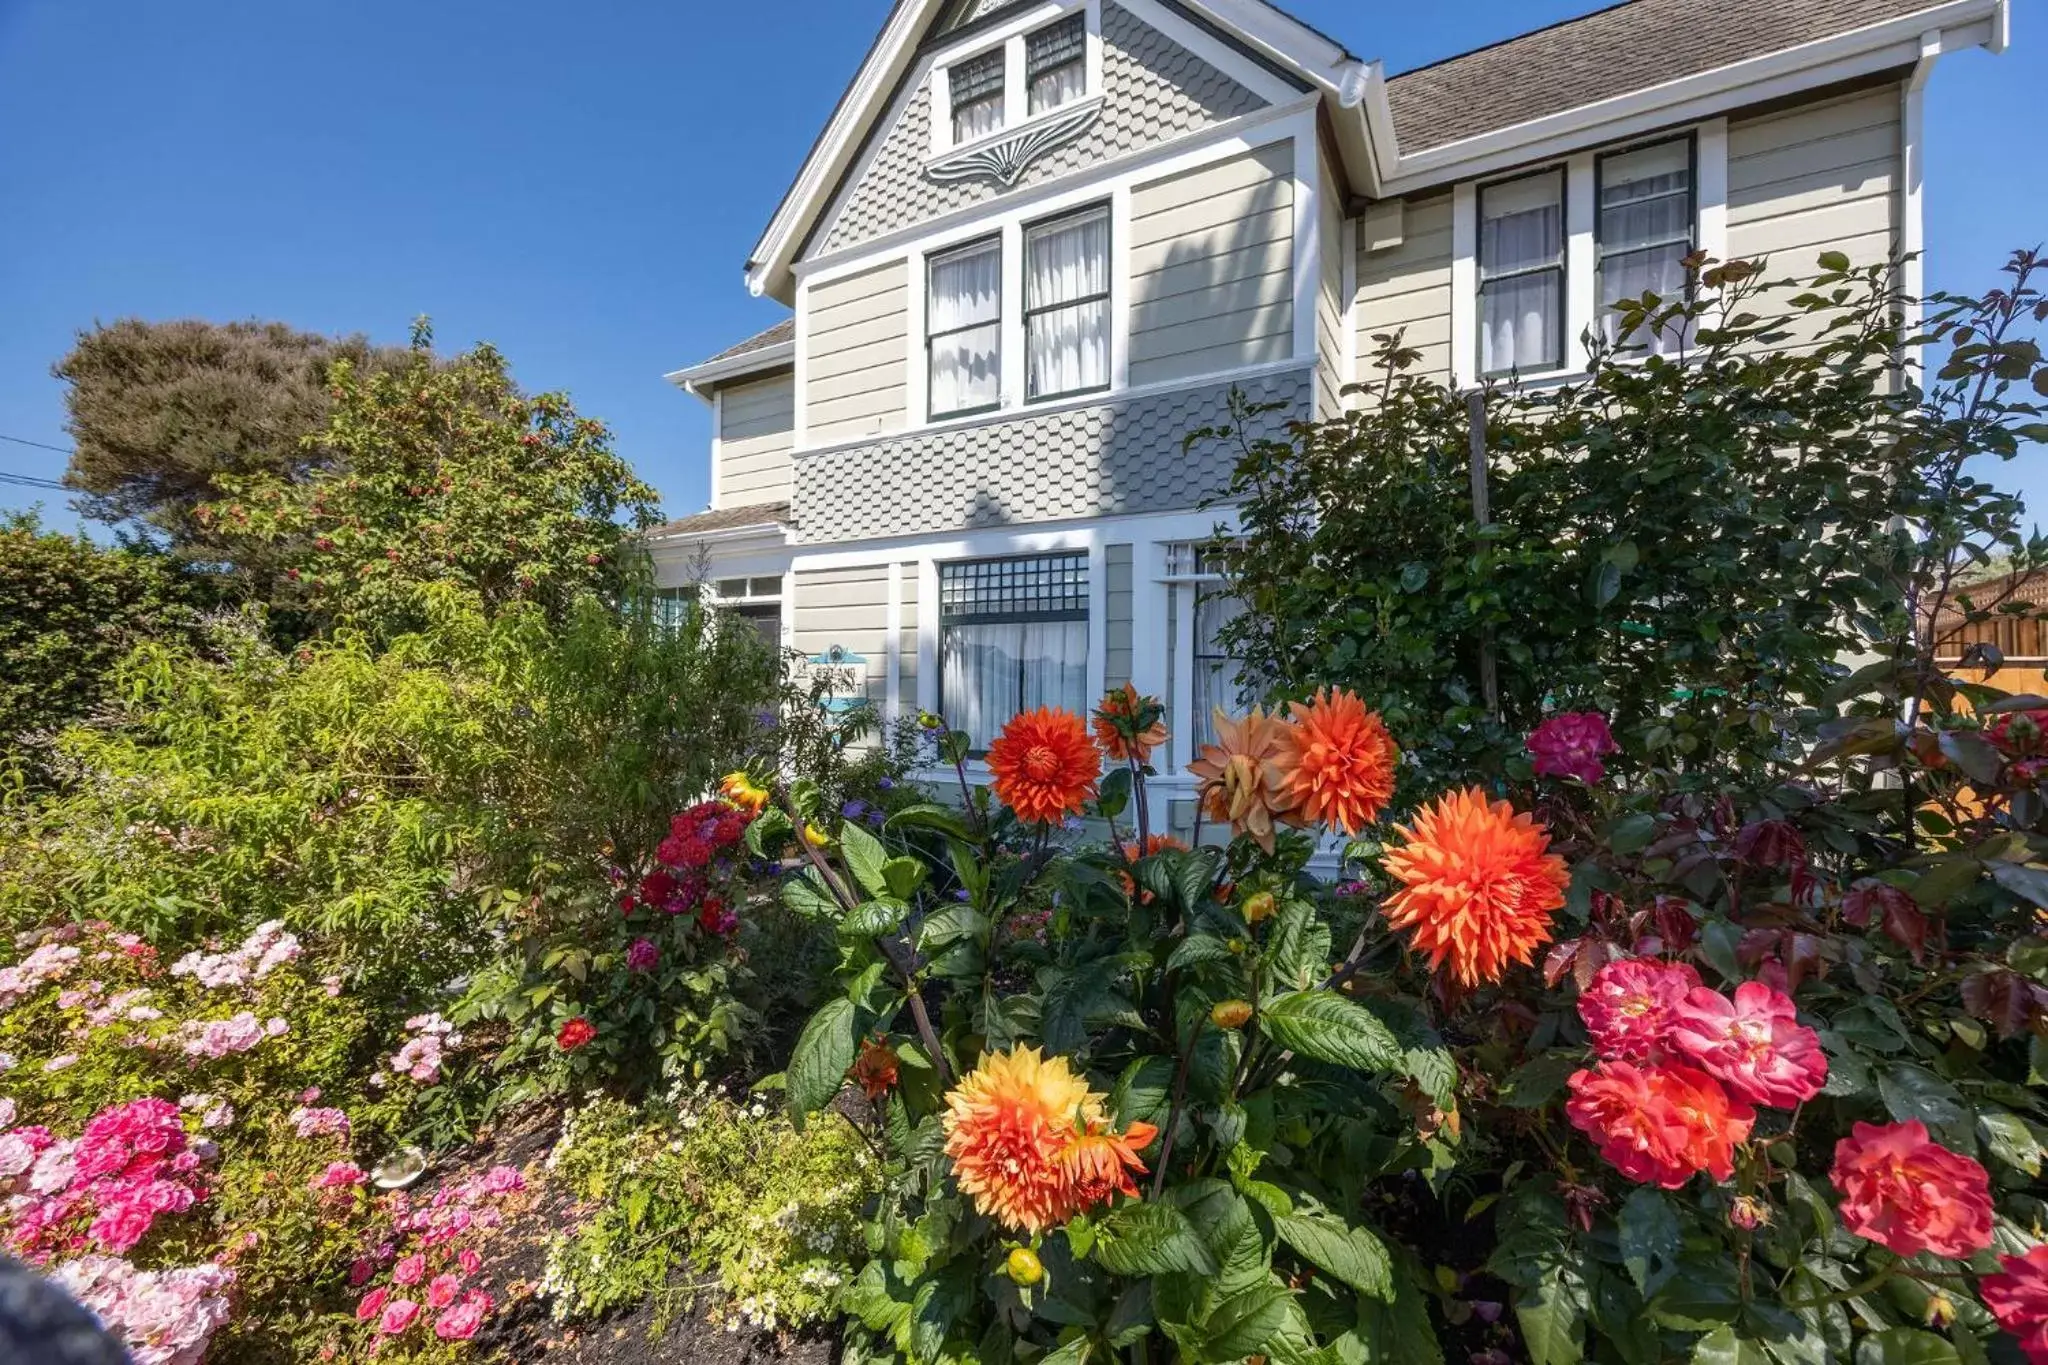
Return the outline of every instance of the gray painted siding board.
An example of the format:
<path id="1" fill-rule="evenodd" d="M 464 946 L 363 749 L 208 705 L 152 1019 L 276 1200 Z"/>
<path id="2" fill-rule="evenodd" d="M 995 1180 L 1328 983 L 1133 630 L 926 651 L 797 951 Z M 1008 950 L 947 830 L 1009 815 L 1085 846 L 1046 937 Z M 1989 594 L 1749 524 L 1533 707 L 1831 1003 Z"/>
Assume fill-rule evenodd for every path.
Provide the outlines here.
<path id="1" fill-rule="evenodd" d="M 1135 246 L 1131 266 L 1130 383 L 1141 386 L 1287 358 L 1293 345 L 1293 146 L 1284 142 L 1137 187 L 1132 194 Z"/>
<path id="2" fill-rule="evenodd" d="M 1132 675 L 1134 614 L 1133 546 L 1129 544 L 1112 544 L 1104 547 L 1105 591 L 1105 688 L 1113 689 L 1129 681 Z"/>
<path id="3" fill-rule="evenodd" d="M 1026 413 L 950 430 L 913 434 L 798 454 L 792 502 L 800 542 L 814 544 L 1194 508 L 1226 489 L 1234 462 L 1230 450 L 1215 441 L 1184 452 L 1181 439 L 1188 431 L 1224 420 L 1231 383 L 1226 381 L 1045 413 Z M 1286 422 L 1309 416 L 1312 376 L 1304 369 L 1235 381 L 1253 401 L 1287 405 L 1261 421 L 1255 434 L 1283 434 Z"/>
<path id="4" fill-rule="evenodd" d="M 1257 95 L 1109 0 L 1103 7 L 1103 110 L 1093 124 L 1074 140 L 1050 151 L 1025 169 L 1018 186 L 1035 186 L 1132 151 L 1219 124 L 1267 106 Z M 922 167 L 930 155 L 932 107 L 929 64 L 917 64 L 896 96 L 887 127 L 858 178 L 843 186 L 819 233 L 804 250 L 804 258 L 853 247 L 895 230 L 999 199 L 1004 191 L 985 180 L 939 184 L 925 178 Z"/>
<path id="5" fill-rule="evenodd" d="M 886 699 L 886 668 L 888 572 L 885 564 L 846 570 L 802 571 L 797 572 L 791 628 L 796 649 L 813 656 L 836 644 L 867 657 L 866 693 L 870 701 L 880 707 Z"/>
<path id="6" fill-rule="evenodd" d="M 1892 85 L 1731 124 L 1729 135 L 1729 253 L 1737 257 L 1779 256 L 1781 268 L 1811 270 L 1820 251 L 1840 248 L 1860 265 L 1882 260 L 1895 250 L 1899 211 L 1897 189 L 1902 145 L 1900 88 Z"/>
<path id="7" fill-rule="evenodd" d="M 756 383 L 732 386 L 719 392 L 720 440 L 719 448 L 718 491 L 720 502 L 732 505 L 786 499 L 790 482 L 790 456 L 794 441 L 794 376 L 784 375 Z"/>
<path id="8" fill-rule="evenodd" d="M 896 261 L 853 276 L 818 284 L 809 290 L 805 317 L 807 438 L 813 442 L 852 438 L 898 428 L 904 423 L 907 392 L 908 262 Z"/>
<path id="9" fill-rule="evenodd" d="M 1369 251 L 1364 234 L 1359 235 L 1357 260 L 1356 347 L 1359 381 L 1373 383 L 1372 360 L 1378 344 L 1371 339 L 1376 334 L 1403 332 L 1405 342 L 1424 353 L 1414 372 L 1448 382 L 1451 376 L 1450 317 L 1452 302 L 1452 195 L 1445 193 L 1404 203 L 1401 244 L 1383 251 Z"/>
<path id="10" fill-rule="evenodd" d="M 1318 240 L 1321 277 L 1316 300 L 1318 373 L 1317 414 L 1320 419 L 1336 416 L 1341 410 L 1340 392 L 1343 384 L 1342 299 L 1343 273 L 1343 213 L 1339 200 L 1338 179 L 1327 158 L 1319 154 Z"/>

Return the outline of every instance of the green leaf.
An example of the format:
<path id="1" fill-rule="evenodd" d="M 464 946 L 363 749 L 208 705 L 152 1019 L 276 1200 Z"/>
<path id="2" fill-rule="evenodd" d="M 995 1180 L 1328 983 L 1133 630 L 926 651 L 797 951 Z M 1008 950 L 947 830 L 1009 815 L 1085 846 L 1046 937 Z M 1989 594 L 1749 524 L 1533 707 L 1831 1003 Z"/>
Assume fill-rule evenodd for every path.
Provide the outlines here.
<path id="1" fill-rule="evenodd" d="M 908 916 L 909 906 L 897 899 L 884 898 L 862 902 L 840 922 L 839 932 L 851 940 L 861 940 L 887 936 L 894 933 Z"/>
<path id="2" fill-rule="evenodd" d="M 857 1013 L 853 1003 L 841 995 L 825 1002 L 807 1023 L 798 1040 L 787 1071 L 789 1104 L 794 1118 L 801 1126 L 804 1116 L 823 1108 L 836 1094 L 855 1059 L 859 1027 Z"/>
<path id="3" fill-rule="evenodd" d="M 1902 1063 L 1886 1067 L 1880 1071 L 1878 1078 L 1879 1095 L 1894 1118 L 1903 1122 L 1918 1118 L 1932 1129 L 1945 1129 L 1966 1123 L 1970 1115 L 1961 1095 L 1954 1086 L 1933 1073 L 1913 1064 Z"/>
<path id="4" fill-rule="evenodd" d="M 1261 1352 L 1288 1321 L 1291 1295 L 1286 1288 L 1269 1280 L 1222 1299 L 1201 1323 L 1203 1357 L 1215 1362 L 1235 1362 Z"/>
<path id="5" fill-rule="evenodd" d="M 893 814 L 886 821 L 886 828 L 922 828 L 933 829 L 961 842 L 971 842 L 973 837 L 956 809 L 935 803 L 926 803 L 908 807 Z"/>
<path id="6" fill-rule="evenodd" d="M 1084 1334 L 1076 1337 L 1041 1359 L 1040 1365 L 1085 1365 L 1091 1357 L 1092 1342 L 1090 1338 Z"/>
<path id="7" fill-rule="evenodd" d="M 1958 730 L 1944 730 L 1939 734 L 1938 745 L 1942 754 L 1974 781 L 1993 785 L 1999 780 L 2003 767 L 2003 758 L 1993 746 L 1976 733 Z"/>
<path id="8" fill-rule="evenodd" d="M 1149 1055 L 1134 1061 L 1126 1067 L 1110 1094 L 1109 1106 L 1120 1128 L 1127 1128 L 1132 1121 L 1142 1121 L 1161 1126 L 1170 1107 L 1170 1093 L 1173 1071 L 1173 1062 L 1165 1056 Z"/>
<path id="9" fill-rule="evenodd" d="M 1194 933 L 1189 935 L 1177 945 L 1168 959 L 1167 966 L 1169 970 L 1177 970 L 1205 962 L 1231 959 L 1234 955 L 1223 939 L 1208 934 Z"/>
<path id="10" fill-rule="evenodd" d="M 1363 1071 L 1390 1071 L 1401 1065 L 1401 1051 L 1393 1035 L 1369 1010 L 1330 991 L 1312 990 L 1278 996 L 1260 1010 L 1260 1026 L 1273 1039 L 1299 1055 Z"/>
<path id="11" fill-rule="evenodd" d="M 2044 1150 L 2042 1144 L 2028 1125 L 2016 1115 L 2004 1110 L 1984 1110 L 1977 1115 L 1977 1130 L 1989 1151 L 2002 1162 L 2032 1177 L 2041 1175 Z"/>
<path id="12" fill-rule="evenodd" d="M 1618 819 L 1609 830 L 1608 845 L 1616 853 L 1623 856 L 1632 855 L 1647 847 L 1656 834 L 1656 819 L 1649 812 L 1635 812 Z"/>
<path id="13" fill-rule="evenodd" d="M 783 846 L 794 834 L 794 826 L 788 815 L 780 807 L 770 806 L 749 824 L 744 837 L 751 852 L 758 857 L 767 858 L 778 856 Z"/>
<path id="14" fill-rule="evenodd" d="M 1523 1292 L 1516 1301 L 1515 1309 L 1532 1365 L 1575 1365 L 1582 1360 L 1587 1316 L 1591 1306 L 1591 1290 L 1579 1265 L 1572 1259 L 1561 1259 L 1546 1268 L 1535 1289 Z"/>
<path id="15" fill-rule="evenodd" d="M 1612 603 L 1619 594 L 1622 581 L 1622 569 L 1611 561 L 1604 560 L 1596 567 L 1588 593 L 1596 606 L 1604 607 Z"/>
<path id="16" fill-rule="evenodd" d="M 1960 1365 L 1960 1356 L 1952 1343 L 1932 1333 L 1911 1328 L 1896 1327 L 1867 1336 L 1857 1343 L 1854 1365 Z"/>
<path id="17" fill-rule="evenodd" d="M 1646 1299 L 1655 1295 L 1676 1271 L 1677 1258 L 1682 1247 L 1682 1228 L 1667 1196 L 1655 1189 L 1645 1187 L 1634 1190 L 1622 1207 L 1618 1220 L 1618 1243 L 1625 1268 Z"/>
<path id="18" fill-rule="evenodd" d="M 1756 1342 L 1737 1335 L 1731 1326 L 1723 1325 L 1710 1332 L 1695 1343 L 1691 1359 L 1692 1365 L 1770 1365 L 1768 1356 Z"/>
<path id="19" fill-rule="evenodd" d="M 906 857 L 892 857 L 883 864 L 882 875 L 888 889 L 889 894 L 900 900 L 909 901 L 928 876 L 928 868 L 918 859 Z"/>
<path id="20" fill-rule="evenodd" d="M 1338 1218 L 1320 1214 L 1300 1214 L 1275 1220 L 1281 1239 L 1323 1271 L 1357 1291 L 1390 1303 L 1393 1297 L 1391 1265 L 1386 1247 L 1375 1234 L 1364 1228 L 1350 1226 Z"/>
<path id="21" fill-rule="evenodd" d="M 842 824 L 839 836 L 846 862 L 863 888 L 874 898 L 894 894 L 883 869 L 889 858 L 881 842 L 859 824 L 850 821 Z"/>
<path id="22" fill-rule="evenodd" d="M 1218 1273 L 1218 1263 L 1180 1210 L 1166 1203 L 1127 1202 L 1099 1220 L 1091 1258 L 1115 1275 L 1152 1275 L 1182 1273 L 1209 1276 Z"/>
<path id="23" fill-rule="evenodd" d="M 829 921 L 837 918 L 841 912 L 839 904 L 818 881 L 815 869 L 805 868 L 799 875 L 786 877 L 782 884 L 782 898 L 784 905 L 802 918 Z"/>
<path id="24" fill-rule="evenodd" d="M 1543 1106 L 1563 1093 L 1568 1079 L 1574 1072 L 1587 1066 L 1585 1059 L 1577 1052 L 1550 1052 L 1530 1059 L 1510 1074 L 1505 1083 L 1503 1098 L 1509 1108 L 1531 1109 Z"/>
<path id="25" fill-rule="evenodd" d="M 1848 255 L 1838 250 L 1828 250 L 1819 254 L 1818 263 L 1823 271 L 1839 273 L 1848 271 L 1851 267 L 1851 261 Z"/>

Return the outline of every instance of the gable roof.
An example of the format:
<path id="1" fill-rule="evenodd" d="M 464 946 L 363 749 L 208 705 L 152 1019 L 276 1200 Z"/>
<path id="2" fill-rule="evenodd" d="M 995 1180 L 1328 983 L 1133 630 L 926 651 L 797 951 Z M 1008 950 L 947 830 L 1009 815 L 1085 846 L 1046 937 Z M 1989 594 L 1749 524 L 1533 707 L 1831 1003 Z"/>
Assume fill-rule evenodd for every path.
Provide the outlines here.
<path id="1" fill-rule="evenodd" d="M 711 396 L 710 390 L 722 383 L 776 370 L 793 365 L 795 346 L 795 325 L 791 316 L 697 364 L 668 373 L 666 379 L 707 402 Z"/>
<path id="2" fill-rule="evenodd" d="M 1584 106 L 1591 91 L 1605 100 L 1890 20 L 1945 8 L 1944 0 L 1627 0 L 1619 4 L 1389 78 L 1386 88 L 1401 152 L 1409 154 Z"/>
<path id="3" fill-rule="evenodd" d="M 782 343 L 793 342 L 795 336 L 794 317 L 785 319 L 700 363 L 710 365 L 773 347 Z"/>
<path id="4" fill-rule="evenodd" d="M 714 509 L 664 523 L 648 530 L 644 535 L 649 539 L 660 539 L 750 528 L 790 524 L 791 503 L 780 501 Z"/>

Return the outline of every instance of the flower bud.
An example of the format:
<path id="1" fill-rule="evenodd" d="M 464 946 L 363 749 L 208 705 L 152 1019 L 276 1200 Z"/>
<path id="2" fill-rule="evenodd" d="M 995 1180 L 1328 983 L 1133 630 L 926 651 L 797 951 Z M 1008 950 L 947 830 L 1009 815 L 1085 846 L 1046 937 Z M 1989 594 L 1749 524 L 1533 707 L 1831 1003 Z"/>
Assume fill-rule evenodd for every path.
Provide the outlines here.
<path id="1" fill-rule="evenodd" d="M 1761 1199 L 1745 1195 L 1734 1200 L 1729 1217 L 1730 1222 L 1735 1228 L 1751 1231 L 1770 1224 L 1771 1214 L 1768 1204 Z"/>
<path id="2" fill-rule="evenodd" d="M 1210 1014 L 1211 1022 L 1220 1029 L 1233 1030 L 1242 1028 L 1251 1018 L 1253 1011 L 1251 1004 L 1241 999 L 1233 999 L 1220 1002 L 1213 1007 Z"/>
<path id="3" fill-rule="evenodd" d="M 1271 917 L 1276 911 L 1276 899 L 1271 892 L 1261 891 L 1249 897 L 1244 904 L 1243 911 L 1248 923 L 1257 924 Z"/>
<path id="4" fill-rule="evenodd" d="M 1016 1247 L 1009 1252 L 1005 1267 L 1007 1275 L 1014 1284 L 1027 1288 L 1035 1286 L 1042 1282 L 1045 1274 L 1043 1265 L 1038 1255 L 1027 1247 Z"/>
<path id="5" fill-rule="evenodd" d="M 1929 1296 L 1925 1311 L 1924 1322 L 1927 1327 L 1938 1330 L 1944 1330 L 1952 1324 L 1956 1316 L 1955 1305 L 1948 1297 L 1938 1291 Z"/>
<path id="6" fill-rule="evenodd" d="M 1234 937 L 1226 941 L 1226 949 L 1233 955 L 1243 955 L 1248 949 L 1248 944 L 1241 938 Z"/>

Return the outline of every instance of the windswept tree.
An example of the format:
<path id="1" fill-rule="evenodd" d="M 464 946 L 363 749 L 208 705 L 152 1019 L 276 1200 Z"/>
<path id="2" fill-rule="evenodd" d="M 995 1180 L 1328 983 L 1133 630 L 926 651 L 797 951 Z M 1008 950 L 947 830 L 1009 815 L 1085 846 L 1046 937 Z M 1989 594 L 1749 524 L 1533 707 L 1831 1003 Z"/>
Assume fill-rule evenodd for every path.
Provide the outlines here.
<path id="1" fill-rule="evenodd" d="M 67 385 L 68 428 L 76 448 L 64 481 L 80 493 L 84 515 L 111 524 L 133 524 L 183 560 L 218 560 L 222 547 L 194 519 L 195 508 L 218 494 L 218 478 L 268 476 L 292 481 L 329 460 L 331 453 L 309 438 L 324 430 L 332 400 L 327 371 L 339 359 L 372 371 L 408 361 L 404 348 L 375 348 L 362 336 L 334 337 L 302 332 L 278 322 L 147 321 L 131 317 L 80 332 L 75 348 L 52 368 Z"/>

